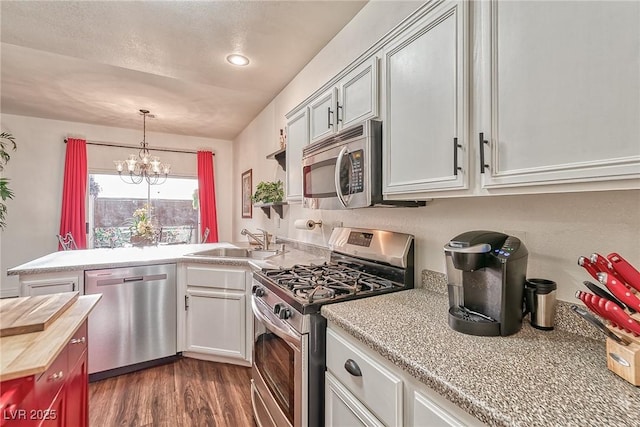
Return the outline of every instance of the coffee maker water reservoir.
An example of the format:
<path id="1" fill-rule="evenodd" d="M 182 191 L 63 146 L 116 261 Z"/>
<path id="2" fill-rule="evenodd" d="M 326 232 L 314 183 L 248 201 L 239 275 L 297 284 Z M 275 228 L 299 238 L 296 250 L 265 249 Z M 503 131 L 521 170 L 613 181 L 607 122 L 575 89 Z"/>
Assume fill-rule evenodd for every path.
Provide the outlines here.
<path id="1" fill-rule="evenodd" d="M 444 246 L 447 272 L 449 300 L 449 326 L 455 330 L 466 334 L 485 336 L 506 336 L 517 332 L 521 329 L 523 314 L 523 301 L 528 254 L 526 247 L 518 238 L 497 232 L 480 230 L 461 233 Z"/>

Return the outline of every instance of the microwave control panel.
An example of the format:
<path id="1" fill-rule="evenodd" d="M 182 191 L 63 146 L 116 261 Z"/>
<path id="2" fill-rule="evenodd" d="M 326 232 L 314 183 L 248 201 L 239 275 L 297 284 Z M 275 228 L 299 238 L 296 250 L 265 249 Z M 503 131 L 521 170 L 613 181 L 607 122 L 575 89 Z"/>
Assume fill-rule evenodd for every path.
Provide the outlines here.
<path id="1" fill-rule="evenodd" d="M 363 154 L 363 150 L 359 150 L 349 154 L 351 166 L 350 187 L 349 194 L 359 193 L 364 191 L 364 181 Z"/>

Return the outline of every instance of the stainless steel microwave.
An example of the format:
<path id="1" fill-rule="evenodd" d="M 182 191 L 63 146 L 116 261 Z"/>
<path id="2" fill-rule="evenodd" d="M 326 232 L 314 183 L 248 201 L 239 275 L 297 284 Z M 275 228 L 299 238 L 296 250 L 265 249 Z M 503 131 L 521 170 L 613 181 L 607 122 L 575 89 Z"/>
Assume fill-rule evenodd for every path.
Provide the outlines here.
<path id="1" fill-rule="evenodd" d="M 343 130 L 332 136 L 312 144 L 303 149 L 302 167 L 303 185 L 303 206 L 307 208 L 324 209 L 342 209 L 367 207 L 382 202 L 382 125 L 380 121 L 368 120 Z"/>

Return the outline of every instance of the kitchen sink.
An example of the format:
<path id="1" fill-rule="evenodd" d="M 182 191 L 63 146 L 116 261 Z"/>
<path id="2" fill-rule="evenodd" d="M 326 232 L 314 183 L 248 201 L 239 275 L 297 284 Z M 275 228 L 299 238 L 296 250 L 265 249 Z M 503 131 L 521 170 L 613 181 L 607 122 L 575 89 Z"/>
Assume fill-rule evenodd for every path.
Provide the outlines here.
<path id="1" fill-rule="evenodd" d="M 266 259 L 272 256 L 274 256 L 280 253 L 280 251 L 276 250 L 252 249 L 238 248 L 216 248 L 187 254 L 187 256 L 206 257 L 212 257 L 239 258 Z"/>

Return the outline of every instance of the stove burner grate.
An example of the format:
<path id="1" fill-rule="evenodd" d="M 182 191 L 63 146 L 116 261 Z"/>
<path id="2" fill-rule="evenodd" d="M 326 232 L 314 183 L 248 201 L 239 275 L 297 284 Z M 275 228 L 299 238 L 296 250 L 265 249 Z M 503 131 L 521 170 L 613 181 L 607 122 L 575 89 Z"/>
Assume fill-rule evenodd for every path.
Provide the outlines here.
<path id="1" fill-rule="evenodd" d="M 292 292 L 294 296 L 306 300 L 310 303 L 320 300 L 337 298 L 342 295 L 356 294 L 364 292 L 373 292 L 390 288 L 395 286 L 393 281 L 364 272 L 358 264 L 345 262 L 327 263 L 319 265 L 295 265 L 291 268 L 271 269 L 262 272 L 279 286 Z"/>

